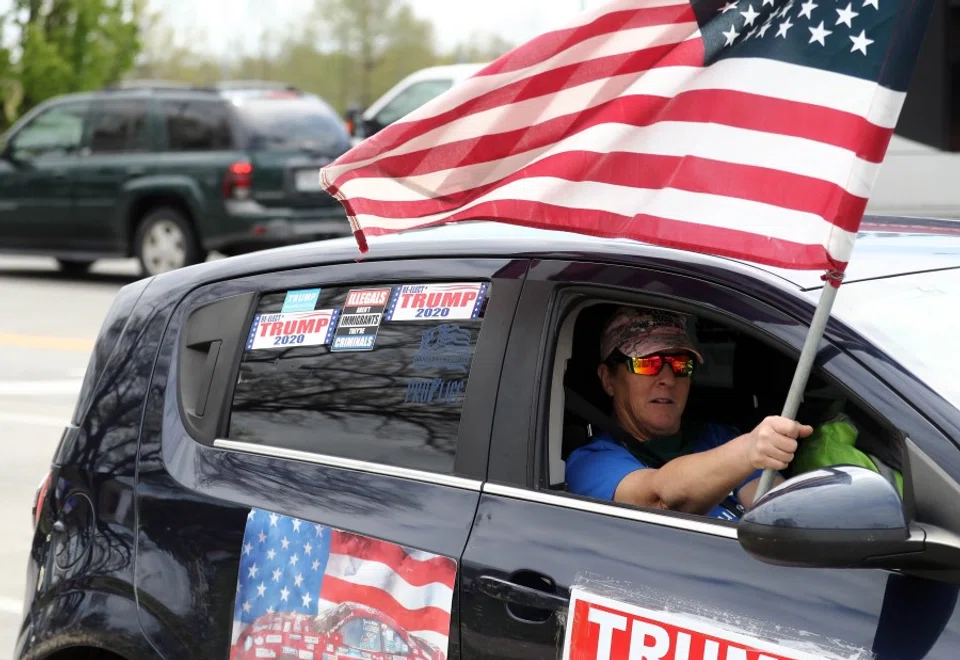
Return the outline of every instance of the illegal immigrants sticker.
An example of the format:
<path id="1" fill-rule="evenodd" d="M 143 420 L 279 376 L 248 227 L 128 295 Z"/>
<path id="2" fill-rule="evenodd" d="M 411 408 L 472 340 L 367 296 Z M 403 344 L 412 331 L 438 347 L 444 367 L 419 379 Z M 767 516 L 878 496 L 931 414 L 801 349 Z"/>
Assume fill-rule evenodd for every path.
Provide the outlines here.
<path id="1" fill-rule="evenodd" d="M 454 320 L 472 319 L 478 317 L 487 293 L 488 285 L 484 283 L 433 283 L 429 284 L 407 284 L 395 288 L 385 318 L 390 321 L 405 321 L 431 319 Z"/>
<path id="2" fill-rule="evenodd" d="M 282 347 L 326 345 L 330 343 L 339 315 L 339 309 L 323 309 L 314 311 L 267 314 L 257 314 L 254 318 L 248 337 L 246 349 L 251 350 Z"/>
<path id="3" fill-rule="evenodd" d="M 614 658 L 633 658 L 687 660 L 701 659 L 717 660 L 736 658 L 746 660 L 820 660 L 838 657 L 833 654 L 798 650 L 779 643 L 732 631 L 698 617 L 689 616 L 682 613 L 657 611 L 616 600 L 574 587 L 571 596 L 562 660 L 610 660 Z"/>
<path id="4" fill-rule="evenodd" d="M 346 298 L 336 331 L 332 339 L 331 352 L 373 350 L 385 309 L 390 299 L 392 288 L 353 289 L 349 291 Z"/>

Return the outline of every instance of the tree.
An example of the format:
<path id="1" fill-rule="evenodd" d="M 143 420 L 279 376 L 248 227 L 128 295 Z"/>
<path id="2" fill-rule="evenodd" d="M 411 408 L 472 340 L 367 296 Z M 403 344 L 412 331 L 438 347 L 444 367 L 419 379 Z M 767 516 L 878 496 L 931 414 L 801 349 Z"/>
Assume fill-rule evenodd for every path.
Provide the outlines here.
<path id="1" fill-rule="evenodd" d="M 432 24 L 415 16 L 405 0 L 317 0 L 313 18 L 321 25 L 318 34 L 324 42 L 320 50 L 332 50 L 347 58 L 340 62 L 341 70 L 332 74 L 337 75 L 341 83 L 341 92 L 338 99 L 341 107 L 356 101 L 365 107 L 403 75 L 436 62 Z M 352 89 L 347 86 L 354 82 Z"/>
<path id="2" fill-rule="evenodd" d="M 18 80 L 22 95 L 18 110 L 22 113 L 49 98 L 60 94 L 95 89 L 117 81 L 132 67 L 141 46 L 139 20 L 146 0 L 16 0 L 8 18 L 14 29 L 16 48 L 20 58 L 9 67 Z"/>
<path id="3" fill-rule="evenodd" d="M 499 36 L 473 33 L 466 41 L 456 46 L 450 54 L 445 59 L 452 63 L 483 63 L 490 62 L 513 49 L 515 45 Z"/>
<path id="4" fill-rule="evenodd" d="M 0 129 L 14 121 L 17 108 L 21 100 L 22 90 L 19 79 L 14 70 L 12 57 L 9 49 L 4 47 L 0 41 Z M 4 34 L 7 22 L 4 17 L 0 15 L 0 34 Z"/>
<path id="5" fill-rule="evenodd" d="M 188 30 L 179 34 L 168 24 L 158 12 L 145 13 L 140 18 L 140 29 L 142 36 L 142 46 L 136 63 L 129 73 L 129 77 L 143 79 L 160 79 L 199 84 L 208 83 L 221 78 L 223 73 L 223 66 L 213 57 L 195 50 L 191 45 L 206 43 L 206 32 L 202 27 L 193 26 Z"/>

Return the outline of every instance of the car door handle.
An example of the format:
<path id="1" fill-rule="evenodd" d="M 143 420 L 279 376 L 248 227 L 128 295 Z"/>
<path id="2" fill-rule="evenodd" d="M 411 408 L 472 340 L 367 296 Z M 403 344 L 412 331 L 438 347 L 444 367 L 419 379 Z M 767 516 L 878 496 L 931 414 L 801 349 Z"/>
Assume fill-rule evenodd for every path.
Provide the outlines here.
<path id="1" fill-rule="evenodd" d="M 491 597 L 516 605 L 541 610 L 555 611 L 567 608 L 569 603 L 567 598 L 538 589 L 518 584 L 499 578 L 487 575 L 477 577 L 477 586 L 479 591 Z"/>

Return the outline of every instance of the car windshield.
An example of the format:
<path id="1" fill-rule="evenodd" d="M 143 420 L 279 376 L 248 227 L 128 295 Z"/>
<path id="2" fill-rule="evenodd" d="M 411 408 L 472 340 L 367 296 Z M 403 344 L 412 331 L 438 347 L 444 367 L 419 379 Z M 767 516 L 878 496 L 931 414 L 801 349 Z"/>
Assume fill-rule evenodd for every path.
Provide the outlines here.
<path id="1" fill-rule="evenodd" d="M 910 371 L 955 407 L 960 408 L 960 352 L 954 351 L 952 342 L 960 320 L 960 270 L 944 270 L 841 285 L 832 313 L 859 332 Z"/>
<path id="2" fill-rule="evenodd" d="M 237 112 L 251 137 L 251 148 L 259 150 L 281 151 L 286 150 L 304 150 L 315 151 L 332 156 L 338 155 L 350 147 L 349 137 L 341 120 L 321 100 L 307 96 L 295 98 L 256 98 L 237 102 Z"/>

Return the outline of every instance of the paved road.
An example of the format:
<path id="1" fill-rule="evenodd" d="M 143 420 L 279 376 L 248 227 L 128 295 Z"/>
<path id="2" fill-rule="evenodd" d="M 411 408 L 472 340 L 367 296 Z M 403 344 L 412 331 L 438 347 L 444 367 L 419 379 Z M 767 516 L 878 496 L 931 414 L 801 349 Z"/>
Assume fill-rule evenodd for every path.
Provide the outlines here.
<path id="1" fill-rule="evenodd" d="M 100 262 L 88 276 L 73 279 L 59 273 L 53 261 L 42 258 L 0 257 L 0 423 L 3 458 L 0 462 L 0 584 L 0 660 L 11 660 L 18 628 L 25 585 L 25 563 L 33 531 L 30 510 L 37 485 L 46 472 L 54 448 L 65 423 L 69 419 L 95 337 L 118 289 L 139 277 L 135 261 L 120 260 Z"/>

